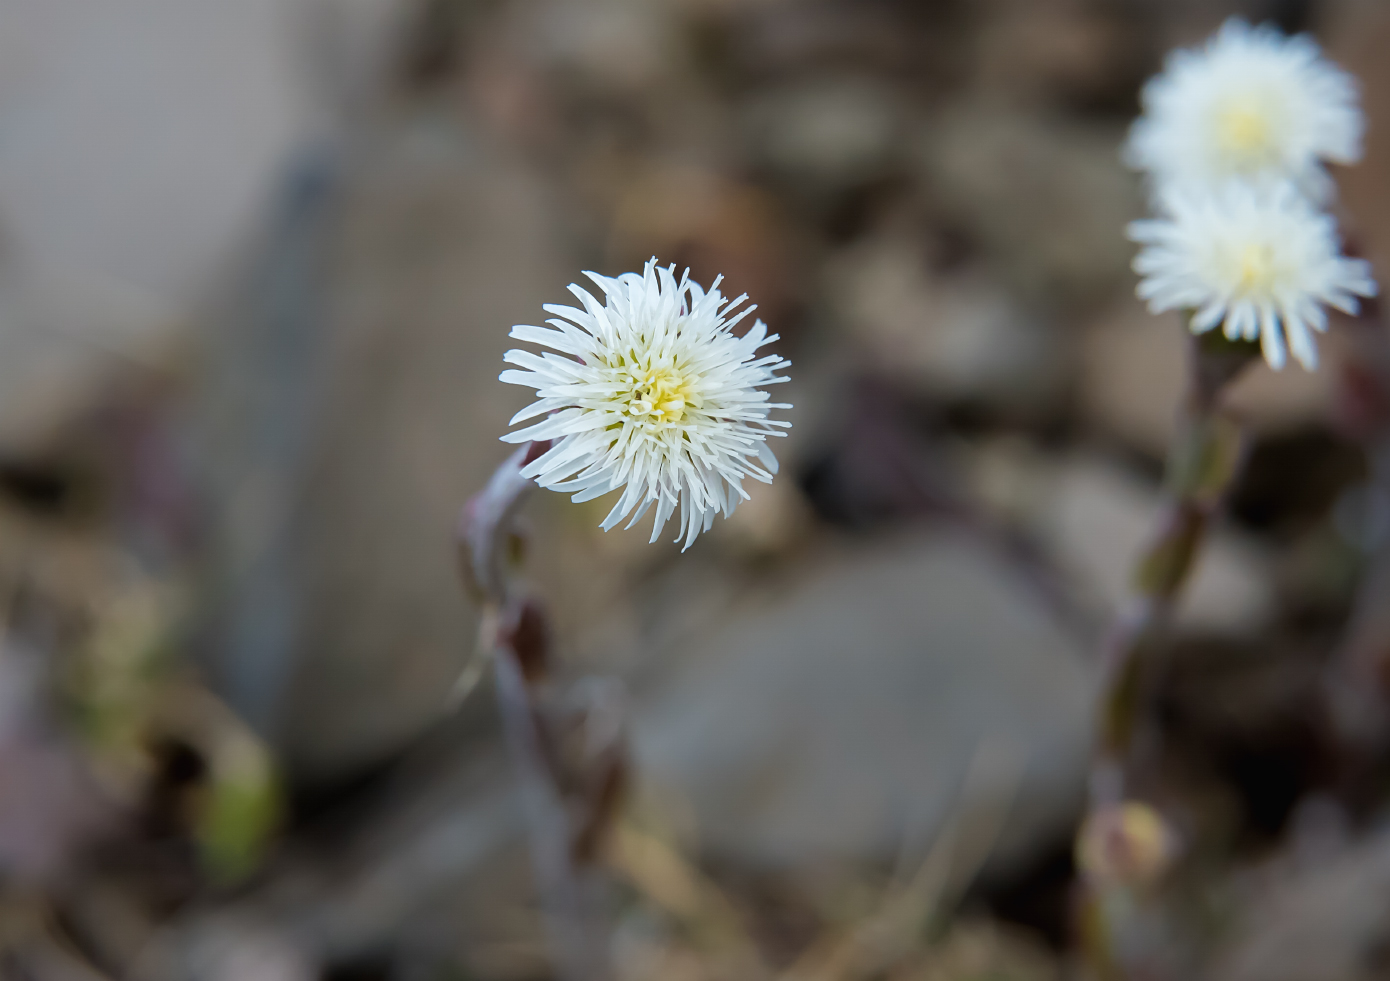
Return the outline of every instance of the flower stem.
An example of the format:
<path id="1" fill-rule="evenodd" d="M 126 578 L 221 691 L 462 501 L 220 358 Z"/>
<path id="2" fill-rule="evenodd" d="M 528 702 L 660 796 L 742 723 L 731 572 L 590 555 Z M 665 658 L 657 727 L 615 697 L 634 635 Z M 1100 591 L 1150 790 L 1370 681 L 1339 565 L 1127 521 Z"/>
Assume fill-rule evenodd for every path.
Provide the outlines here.
<path id="1" fill-rule="evenodd" d="M 1102 647 L 1103 695 L 1091 789 L 1091 808 L 1117 803 L 1125 795 L 1125 773 L 1142 707 L 1142 670 L 1157 645 L 1198 556 L 1209 523 L 1240 468 L 1245 444 L 1239 427 L 1220 407 L 1224 387 L 1259 354 L 1253 344 L 1230 342 L 1214 333 L 1193 339 L 1189 361 L 1189 388 L 1179 427 L 1169 453 L 1166 471 L 1167 501 L 1152 538 L 1135 565 L 1130 596 L 1105 637 Z"/>
<path id="2" fill-rule="evenodd" d="M 535 483 L 520 476 L 520 470 L 546 450 L 548 443 L 527 443 L 500 466 L 484 489 L 464 506 L 456 533 L 464 582 L 483 609 L 480 649 L 491 654 L 495 670 L 495 688 L 505 736 L 517 770 L 534 871 L 541 900 L 546 932 L 557 978 L 561 981 L 608 981 L 613 974 L 607 953 L 607 933 L 594 900 L 601 886 L 588 859 L 594 849 L 577 847 L 593 827 L 604 823 L 611 815 L 611 799 L 588 808 L 595 813 L 577 819 L 567 801 L 567 783 L 559 765 L 555 732 L 543 686 L 549 652 L 544 615 L 508 571 L 517 540 L 513 519 Z M 610 782 L 621 780 L 621 759 L 614 758 L 600 778 Z"/>
<path id="3" fill-rule="evenodd" d="M 1240 427 L 1222 410 L 1221 399 L 1228 384 L 1260 354 L 1253 343 L 1228 341 L 1214 333 L 1191 339 L 1188 390 L 1177 432 L 1170 448 L 1166 470 L 1167 500 L 1151 539 L 1136 563 L 1129 597 L 1103 640 L 1101 700 L 1089 788 L 1089 808 L 1082 835 L 1125 826 L 1105 819 L 1132 798 L 1136 735 L 1144 718 L 1146 677 L 1161 651 L 1172 612 L 1195 565 L 1209 525 L 1240 468 L 1245 444 Z M 1123 860 L 1112 870 L 1091 871 L 1078 907 L 1077 934 L 1097 975 L 1106 979 L 1122 979 L 1128 976 L 1119 920 L 1134 908 L 1125 891 L 1145 883 L 1126 882 Z M 1143 842 L 1119 842 L 1117 855 L 1133 857 Z"/>

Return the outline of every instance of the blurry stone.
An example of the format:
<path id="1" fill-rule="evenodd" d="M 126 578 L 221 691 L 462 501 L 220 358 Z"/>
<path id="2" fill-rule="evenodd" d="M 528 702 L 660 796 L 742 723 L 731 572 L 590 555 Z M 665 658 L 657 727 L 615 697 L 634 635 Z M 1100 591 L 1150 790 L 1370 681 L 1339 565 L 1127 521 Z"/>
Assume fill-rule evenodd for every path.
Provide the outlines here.
<path id="1" fill-rule="evenodd" d="M 1375 0 L 1335 0 L 1319 8 L 1328 55 L 1357 78 L 1366 117 L 1365 156 L 1359 164 L 1336 170 L 1341 197 L 1338 209 L 1344 232 L 1363 255 L 1374 263 L 1382 287 L 1390 273 L 1390 191 L 1382 178 L 1390 167 L 1390 61 L 1383 56 L 1390 39 L 1390 9 Z"/>
<path id="2" fill-rule="evenodd" d="M 490 34 L 471 51 L 467 64 L 465 85 L 469 103 L 491 130 L 520 146 L 542 146 L 556 143 L 560 138 L 554 92 L 546 83 L 542 67 L 518 52 L 514 40 L 500 33 Z"/>
<path id="3" fill-rule="evenodd" d="M 636 712 L 633 747 L 642 778 L 690 799 L 702 844 L 714 853 L 764 867 L 785 868 L 891 858 L 931 840 L 951 819 L 970 821 L 977 800 L 963 801 L 962 780 L 985 745 L 1007 752 L 1019 763 L 994 789 L 1005 827 L 992 854 L 997 869 L 1065 836 L 1080 802 L 1088 751 L 1093 680 L 1076 642 L 1063 633 L 1009 569 L 967 541 L 951 537 L 913 536 L 829 558 L 745 600 L 670 650 L 677 666 Z"/>
<path id="4" fill-rule="evenodd" d="M 904 973 L 904 978 L 926 981 L 962 981 L 966 979 L 987 978 L 1003 981 L 1055 981 L 1065 975 L 1054 956 L 1037 938 L 1026 931 L 990 920 L 969 918 L 956 920 L 949 926 L 947 934 L 921 956 L 919 972 Z"/>
<path id="5" fill-rule="evenodd" d="M 868 76 L 819 74 L 761 91 L 745 108 L 743 121 L 754 155 L 798 188 L 812 193 L 835 194 L 884 176 L 899 160 L 905 113 L 896 91 Z"/>
<path id="6" fill-rule="evenodd" d="M 40 895 L 10 895 L 0 907 L 0 914 L 5 924 L 4 936 L 0 938 L 0 958 L 4 961 L 6 978 L 31 979 L 38 981 L 107 981 L 110 975 L 93 964 L 86 951 L 80 950 L 71 940 L 71 935 L 56 923 L 52 908 Z"/>
<path id="7" fill-rule="evenodd" d="M 823 71 L 830 66 L 868 66 L 891 77 L 909 79 L 914 89 L 923 82 L 953 83 L 960 77 L 970 51 L 961 42 L 962 27 L 960 9 L 950 4 L 838 3 L 785 4 L 760 0 L 681 0 L 687 10 L 723 8 L 730 16 L 725 27 L 738 69 L 748 77 L 784 77 L 798 71 Z"/>
<path id="8" fill-rule="evenodd" d="M 1094 425 L 1159 459 L 1165 458 L 1176 428 L 1178 414 L 1187 383 L 1186 365 L 1188 340 L 1177 314 L 1153 315 L 1131 294 L 1125 294 L 1084 332 L 1079 361 L 1079 401 L 1083 412 Z"/>
<path id="9" fill-rule="evenodd" d="M 518 7 L 525 24 L 519 25 L 534 46 L 535 56 L 546 64 L 576 72 L 604 86 L 635 90 L 660 78 L 669 78 L 683 53 L 669 5 L 653 0 L 599 0 L 578 5 L 558 0 Z"/>
<path id="10" fill-rule="evenodd" d="M 1050 470 L 1047 450 L 1035 442 L 1013 434 L 996 437 L 985 437 L 973 441 L 965 461 L 970 496 L 983 508 L 1015 524 L 1028 520 L 1038 500 L 1045 498 Z"/>
<path id="11" fill-rule="evenodd" d="M 1007 290 L 978 268 L 935 273 L 917 241 L 900 234 L 869 238 L 830 260 L 826 273 L 828 291 L 850 331 L 862 342 L 876 370 L 910 388 L 923 388 L 940 397 L 983 401 L 1012 411 L 1035 409 L 1059 398 L 1065 385 L 1070 351 L 1067 337 L 1011 300 Z"/>
<path id="12" fill-rule="evenodd" d="M 943 113 L 919 132 L 915 144 L 918 165 L 942 214 L 975 234 L 989 254 L 1002 264 L 1015 285 L 1036 296 L 1085 301 L 1109 290 L 1127 276 L 1130 251 L 1124 240 L 1124 225 L 1143 211 L 1136 179 L 1124 170 L 1118 156 L 1124 131 L 1119 127 L 1012 113 L 983 104 L 962 104 Z"/>
<path id="13" fill-rule="evenodd" d="M 1015 103 L 1064 102 L 1094 107 L 1130 106 L 1142 81 L 1144 31 L 1135 17 L 1122 18 L 1116 10 L 1080 0 L 990 0 L 978 5 L 979 34 L 975 59 L 976 83 L 983 91 L 1003 94 Z"/>
<path id="14" fill-rule="evenodd" d="M 146 951 L 140 963 L 138 976 L 156 981 L 307 981 L 321 976 L 320 966 L 290 937 L 271 924 L 233 915 L 213 916 L 182 934 L 165 937 Z"/>
<path id="15" fill-rule="evenodd" d="M 732 516 L 716 525 L 716 532 L 722 541 L 729 543 L 736 551 L 753 557 L 789 551 L 805 540 L 813 517 L 810 507 L 789 475 L 785 475 L 766 485 L 749 480 L 750 500 L 742 502 Z"/>
<path id="16" fill-rule="evenodd" d="M 149 908 L 144 902 L 132 901 L 131 895 L 116 882 L 98 875 L 83 876 L 83 884 L 81 890 L 73 890 L 64 897 L 64 915 L 72 925 L 72 930 L 81 932 L 86 950 L 104 966 L 119 965 L 122 970 L 134 963 L 158 936 L 158 922 L 162 911 Z"/>
<path id="17" fill-rule="evenodd" d="M 1038 446 L 1015 437 L 978 441 L 966 459 L 971 494 L 996 513 L 1021 526 L 1031 528 L 1078 593 L 1082 605 L 1107 620 L 1128 595 L 1136 558 L 1152 537 L 1164 502 L 1161 489 L 1100 458 L 1077 456 L 1055 459 Z M 1210 533 L 1178 607 L 1178 620 L 1189 627 L 1225 632 L 1248 629 L 1264 621 L 1273 611 L 1278 573 L 1270 557 L 1252 538 L 1219 526 Z"/>
<path id="18" fill-rule="evenodd" d="M 1289 837 L 1291 844 L 1292 859 L 1296 866 L 1309 870 L 1326 866 L 1347 850 L 1352 840 L 1352 820 L 1345 806 L 1329 794 L 1313 793 L 1300 800 L 1289 817 Z"/>
<path id="19" fill-rule="evenodd" d="M 397 0 L 341 0 L 332 5 L 337 32 L 328 38 L 310 0 L 265 0 L 193 6 L 172 0 L 62 0 L 0 6 L 0 234 L 0 321 L 0 443 L 13 451 L 75 407 L 102 373 L 137 371 L 160 356 L 171 335 L 183 328 L 217 272 L 253 228 L 288 162 L 307 141 L 322 136 L 350 74 L 366 69 L 367 53 Z M 312 54 L 342 54 L 353 70 L 317 78 Z"/>
<path id="20" fill-rule="evenodd" d="M 1232 384 L 1226 398 L 1231 409 L 1259 436 L 1273 436 L 1328 422 L 1331 417 L 1338 381 L 1335 365 L 1344 340 L 1338 328 L 1338 320 L 1334 319 L 1331 333 L 1317 337 L 1321 366 L 1312 373 L 1292 364 L 1281 371 L 1274 371 L 1262 360 L 1257 361 Z"/>
<path id="21" fill-rule="evenodd" d="M 145 378 L 166 372 L 176 357 L 174 340 L 180 326 L 172 317 L 172 308 L 151 293 L 107 279 L 97 284 L 82 275 L 54 276 L 12 252 L 0 254 L 0 380 L 0 450 L 13 457 L 41 455 L 60 439 L 62 430 L 87 407 L 93 395 L 110 376 Z"/>
<path id="22" fill-rule="evenodd" d="M 60 738 L 49 733 L 25 731 L 5 720 L 5 731 L 0 731 L 0 763 L 5 779 L 0 785 L 0 870 L 9 882 L 25 884 L 50 883 L 69 870 L 82 848 L 113 829 L 119 814 L 102 791 L 83 759 Z"/>
<path id="23" fill-rule="evenodd" d="M 746 292 L 758 308 L 757 316 L 785 338 L 792 321 L 794 289 L 791 270 L 791 235 L 773 197 L 754 185 L 698 168 L 658 167 L 625 182 L 615 208 L 607 251 L 611 273 L 638 268 L 651 256 L 690 270 L 693 278 L 707 287 L 722 274 L 721 292 L 730 299 Z"/>
<path id="24" fill-rule="evenodd" d="M 1051 478 L 1035 516 L 1038 530 L 1057 559 L 1099 609 L 1115 612 L 1130 593 L 1134 563 L 1157 527 L 1165 502 L 1161 491 L 1113 465 L 1085 457 L 1066 460 Z M 1178 621 L 1188 627 L 1221 632 L 1249 631 L 1266 621 L 1275 610 L 1271 559 L 1254 541 L 1228 528 L 1217 527 L 1210 531 L 1177 607 Z"/>
<path id="25" fill-rule="evenodd" d="M 257 958 L 240 959 L 236 938 L 244 936 L 245 953 L 265 956 L 269 967 L 312 966 L 311 978 L 416 953 L 435 961 L 452 952 L 471 960 L 487 945 L 523 945 L 540 953 L 542 939 L 514 774 L 500 746 L 479 746 L 467 738 L 468 725 L 455 725 L 427 751 L 412 756 L 412 766 L 397 771 L 326 822 L 310 821 L 303 836 L 281 852 L 264 874 L 234 891 L 218 890 L 217 901 L 158 909 L 159 928 L 132 949 L 131 968 L 120 975 L 152 981 L 202 981 L 224 967 L 255 966 Z M 87 909 L 81 924 L 106 913 L 104 909 Z M 129 891 L 112 895 L 109 901 L 131 903 Z"/>
<path id="26" fill-rule="evenodd" d="M 707 957 L 673 941 L 662 933 L 660 922 L 645 910 L 627 913 L 618 923 L 613 944 L 617 977 L 623 981 L 643 981 L 650 978 L 659 977 L 673 981 L 702 981 L 709 976 Z"/>
<path id="27" fill-rule="evenodd" d="M 1253 881 L 1235 933 L 1214 958 L 1214 969 L 1209 976 L 1224 981 L 1372 981 L 1385 978 L 1390 971 L 1387 953 L 1390 943 L 1390 837 L 1382 828 L 1339 856 L 1282 876 L 1275 870 L 1261 880 Z"/>
<path id="28" fill-rule="evenodd" d="M 916 414 L 918 410 L 910 394 L 881 377 L 866 373 L 837 393 L 834 403 L 840 411 L 826 429 L 817 453 L 802 468 L 801 485 L 820 517 L 834 524 L 863 531 L 875 527 L 892 527 L 928 516 L 958 515 L 963 504 L 957 449 L 948 442 L 923 431 Z"/>
<path id="29" fill-rule="evenodd" d="M 1079 381 L 1081 406 L 1096 426 L 1157 458 L 1166 456 L 1186 390 L 1190 338 L 1178 313 L 1151 314 L 1130 294 L 1106 308 L 1083 334 Z M 1250 367 L 1231 385 L 1226 402 L 1256 435 L 1267 436 L 1291 431 L 1330 419 L 1337 376 L 1328 366 L 1312 373 L 1293 365 L 1276 373 L 1261 360 Z M 1335 325 L 1331 334 L 1318 337 L 1324 363 L 1333 364 L 1340 340 Z"/>
<path id="30" fill-rule="evenodd" d="M 498 439 L 527 393 L 497 381 L 511 324 L 543 320 L 542 302 L 562 302 L 577 270 L 557 253 L 556 210 L 547 203 L 548 188 L 528 168 L 460 127 L 422 160 L 410 127 L 387 126 L 349 175 L 309 172 L 291 195 L 202 352 L 204 437 L 209 486 L 217 490 L 219 556 L 224 584 L 209 632 L 209 656 L 223 696 L 277 745 L 295 778 L 330 781 L 391 752 L 437 717 L 474 643 L 474 620 L 458 580 L 453 531 L 458 510 L 507 452 Z"/>

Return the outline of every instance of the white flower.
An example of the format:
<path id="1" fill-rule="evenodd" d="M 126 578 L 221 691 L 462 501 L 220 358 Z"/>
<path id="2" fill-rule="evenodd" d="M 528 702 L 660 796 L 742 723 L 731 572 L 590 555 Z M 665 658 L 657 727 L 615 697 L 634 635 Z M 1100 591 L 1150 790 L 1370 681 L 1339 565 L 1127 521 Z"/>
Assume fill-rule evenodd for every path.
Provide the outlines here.
<path id="1" fill-rule="evenodd" d="M 1154 312 L 1176 309 L 1192 309 L 1191 329 L 1198 334 L 1223 324 L 1227 338 L 1252 340 L 1259 336 L 1266 361 L 1276 370 L 1284 366 L 1286 354 L 1285 337 L 1294 357 L 1311 371 L 1318 359 L 1311 331 L 1326 331 L 1328 321 L 1324 305 L 1354 314 L 1358 310 L 1357 296 L 1374 296 L 1377 290 L 1368 262 L 1341 256 L 1334 219 L 1320 212 L 1288 182 L 1258 186 L 1236 181 L 1211 194 L 1170 188 L 1163 198 L 1167 217 L 1131 223 L 1128 237 L 1144 245 L 1132 266 L 1144 278 L 1136 290 Z"/>
<path id="2" fill-rule="evenodd" d="M 719 277 L 707 292 L 689 279 L 688 269 L 678 283 L 671 268 L 658 268 L 653 257 L 642 272 L 611 278 L 585 272 L 607 297 L 604 305 L 577 284 L 569 286 L 584 308 L 545 305 L 555 330 L 523 325 L 513 327 L 511 337 L 546 346 L 562 354 L 509 350 L 504 361 L 528 370 L 504 370 L 501 381 L 535 388 L 539 400 L 512 418 L 512 424 L 546 414 L 545 421 L 501 438 L 505 441 L 556 440 L 553 446 L 521 472 L 546 488 L 572 493 L 578 503 L 626 488 L 601 526 L 608 531 L 636 508 L 629 527 L 656 503 L 653 542 L 679 504 L 686 549 L 721 510 L 727 517 L 747 494 L 741 484 L 745 476 L 769 483 L 778 466 L 766 439 L 791 423 L 769 419 L 770 410 L 792 407 L 772 402 L 760 387 L 788 380 L 773 373 L 790 364 L 774 354 L 758 357 L 757 350 L 777 339 L 760 320 L 740 338 L 731 329 L 756 308 L 750 305 L 734 313 L 747 296 L 728 301 L 718 292 Z"/>
<path id="3" fill-rule="evenodd" d="M 1269 25 L 1256 28 L 1232 18 L 1202 50 L 1171 53 L 1163 72 L 1149 81 L 1143 92 L 1144 115 L 1135 122 L 1124 154 L 1129 165 L 1150 172 L 1158 188 L 1173 182 L 1214 188 L 1233 178 L 1289 178 L 1315 199 L 1326 200 L 1333 188 L 1321 162 L 1348 164 L 1360 159 L 1364 126 L 1355 79 L 1322 57 L 1316 44 L 1306 36 L 1286 37 Z"/>

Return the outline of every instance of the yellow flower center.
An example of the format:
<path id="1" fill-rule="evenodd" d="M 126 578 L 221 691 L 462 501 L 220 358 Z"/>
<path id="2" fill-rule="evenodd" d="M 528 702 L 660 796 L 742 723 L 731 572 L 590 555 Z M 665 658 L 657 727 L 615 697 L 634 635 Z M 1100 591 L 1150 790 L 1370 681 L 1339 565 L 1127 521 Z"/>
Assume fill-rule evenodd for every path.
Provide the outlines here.
<path id="1" fill-rule="evenodd" d="M 635 417 L 661 423 L 679 423 L 683 418 L 688 407 L 697 407 L 697 397 L 691 380 L 674 367 L 662 366 L 633 373 L 633 387 L 628 399 L 627 411 Z"/>
<path id="2" fill-rule="evenodd" d="M 1250 97 L 1232 101 L 1216 111 L 1216 139 L 1221 151 L 1228 156 L 1239 170 L 1257 169 L 1277 162 L 1274 108 Z"/>
<path id="3" fill-rule="evenodd" d="M 1268 243 L 1252 243 L 1245 246 L 1240 254 L 1237 281 L 1239 291 L 1245 295 L 1258 294 L 1268 294 L 1280 277 L 1280 271 L 1278 267 L 1274 250 Z"/>

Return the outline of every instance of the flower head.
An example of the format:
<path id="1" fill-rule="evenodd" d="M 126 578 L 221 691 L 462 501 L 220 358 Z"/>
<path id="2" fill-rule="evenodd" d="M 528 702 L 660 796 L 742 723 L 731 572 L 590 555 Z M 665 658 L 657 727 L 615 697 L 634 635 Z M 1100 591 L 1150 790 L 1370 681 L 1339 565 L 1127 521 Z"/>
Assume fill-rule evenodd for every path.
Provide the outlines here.
<path id="1" fill-rule="evenodd" d="M 776 355 L 757 356 L 758 350 L 776 339 L 759 319 L 740 337 L 732 329 L 756 307 L 743 305 L 746 295 L 728 301 L 718 291 L 718 278 L 707 292 L 689 279 L 688 271 L 677 281 L 673 266 L 661 269 L 652 258 L 641 272 L 610 278 L 586 272 L 607 298 L 604 304 L 578 285 L 569 286 L 583 308 L 546 305 L 554 330 L 522 324 L 511 329 L 511 337 L 549 347 L 560 354 L 511 350 L 504 360 L 525 370 L 504 370 L 501 381 L 535 388 L 539 400 L 512 418 L 512 424 L 546 414 L 544 421 L 503 437 L 503 441 L 554 440 L 553 446 L 521 472 L 546 488 L 572 493 L 578 503 L 621 488 L 623 492 L 601 526 L 608 531 L 635 510 L 629 528 L 655 503 L 654 541 L 679 504 L 685 548 L 712 525 L 716 511 L 729 515 L 747 494 L 741 485 L 745 476 L 770 483 L 778 464 L 766 440 L 791 424 L 769 418 L 770 411 L 792 406 L 773 402 L 760 387 L 788 380 L 774 373 L 790 364 Z"/>
<path id="2" fill-rule="evenodd" d="M 1364 126 L 1355 79 L 1321 56 L 1318 46 L 1306 36 L 1287 37 L 1271 26 L 1254 27 L 1232 18 L 1202 50 L 1174 51 L 1161 74 L 1150 80 L 1143 92 L 1144 115 L 1135 122 L 1124 154 L 1130 165 L 1149 172 L 1159 187 L 1172 183 L 1217 187 L 1232 178 L 1293 180 L 1312 197 L 1325 200 L 1333 188 L 1321 162 L 1354 163 L 1360 158 Z"/>
<path id="3" fill-rule="evenodd" d="M 1334 220 L 1318 210 L 1290 184 L 1260 185 L 1233 182 L 1214 193 L 1193 193 L 1173 188 L 1163 198 L 1167 217 L 1131 223 L 1127 235 L 1144 246 L 1134 261 L 1134 269 L 1144 278 L 1136 291 L 1153 312 L 1175 309 L 1192 309 L 1191 329 L 1198 334 L 1222 324 L 1228 339 L 1260 339 L 1265 359 L 1275 370 L 1284 366 L 1287 347 L 1308 370 L 1316 368 L 1317 356 L 1311 330 L 1326 331 L 1326 305 L 1352 314 L 1358 310 L 1357 296 L 1372 297 L 1377 290 L 1367 261 L 1341 256 Z"/>
<path id="4" fill-rule="evenodd" d="M 1177 857 L 1178 839 L 1172 828 L 1152 806 L 1136 801 L 1127 801 L 1100 809 L 1089 816 L 1083 825 L 1076 843 L 1076 862 L 1087 877 L 1096 882 L 1120 885 L 1145 885 L 1159 878 Z"/>

